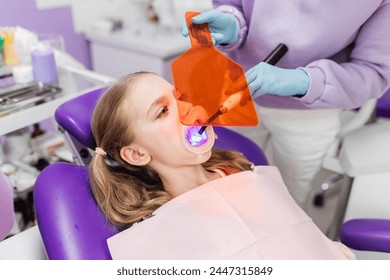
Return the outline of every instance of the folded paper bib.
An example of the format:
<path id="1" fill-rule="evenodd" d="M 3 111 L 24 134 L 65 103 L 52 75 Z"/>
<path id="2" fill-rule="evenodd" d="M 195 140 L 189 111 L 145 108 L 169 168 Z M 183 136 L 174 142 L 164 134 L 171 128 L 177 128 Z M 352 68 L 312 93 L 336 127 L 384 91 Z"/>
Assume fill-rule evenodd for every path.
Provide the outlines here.
<path id="1" fill-rule="evenodd" d="M 342 259 L 346 258 L 335 242 L 328 239 L 316 226 L 313 222 L 297 205 L 289 194 L 281 178 L 279 171 L 273 166 L 256 167 L 255 172 L 247 171 L 227 176 L 202 185 L 175 198 L 156 210 L 153 216 L 140 222 L 108 239 L 109 250 L 113 259 L 276 259 Z"/>

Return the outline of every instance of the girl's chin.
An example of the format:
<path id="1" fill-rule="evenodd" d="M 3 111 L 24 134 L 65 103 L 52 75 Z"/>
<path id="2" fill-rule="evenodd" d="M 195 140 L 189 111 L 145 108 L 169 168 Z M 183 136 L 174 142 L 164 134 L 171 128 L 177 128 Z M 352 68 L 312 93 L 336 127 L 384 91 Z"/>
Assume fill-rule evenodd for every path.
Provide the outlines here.
<path id="1" fill-rule="evenodd" d="M 205 153 L 194 154 L 197 158 L 198 160 L 199 158 L 199 164 L 201 164 L 208 161 L 210 159 L 212 152 L 210 149 L 209 151 L 203 152 Z"/>
<path id="2" fill-rule="evenodd" d="M 190 151 L 186 150 L 185 153 L 185 155 L 183 155 L 183 163 L 188 166 L 189 165 L 195 165 L 202 164 L 206 162 L 210 159 L 212 151 L 206 151 L 203 153 L 194 153 Z"/>

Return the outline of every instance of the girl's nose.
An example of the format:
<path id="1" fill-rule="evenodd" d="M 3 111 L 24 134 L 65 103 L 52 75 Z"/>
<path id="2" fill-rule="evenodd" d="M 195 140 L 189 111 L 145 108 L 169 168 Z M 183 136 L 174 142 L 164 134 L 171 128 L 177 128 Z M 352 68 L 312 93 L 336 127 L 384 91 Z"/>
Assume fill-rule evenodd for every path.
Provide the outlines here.
<path id="1" fill-rule="evenodd" d="M 177 100 L 178 109 L 179 117 L 181 122 L 184 123 L 185 120 L 188 114 L 193 106 L 192 103 L 186 102 L 181 100 Z"/>
<path id="2" fill-rule="evenodd" d="M 208 115 L 205 109 L 201 106 L 195 106 L 191 108 L 188 113 L 184 120 L 184 124 L 187 125 L 201 125 L 207 120 L 208 116 Z"/>
<path id="3" fill-rule="evenodd" d="M 201 106 L 193 106 L 193 104 L 192 103 L 180 100 L 177 100 L 179 117 L 182 124 L 189 125 L 200 125 L 204 123 L 208 118 L 208 115 L 205 109 Z"/>

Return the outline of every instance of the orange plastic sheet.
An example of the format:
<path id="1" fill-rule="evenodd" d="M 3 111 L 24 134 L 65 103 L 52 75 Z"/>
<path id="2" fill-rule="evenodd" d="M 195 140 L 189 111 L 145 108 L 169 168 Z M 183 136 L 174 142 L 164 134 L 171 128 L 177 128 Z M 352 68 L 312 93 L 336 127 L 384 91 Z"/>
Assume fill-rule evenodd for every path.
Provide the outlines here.
<path id="1" fill-rule="evenodd" d="M 194 12 L 186 12 L 186 20 L 189 31 L 191 44 L 192 47 L 172 63 L 172 71 L 175 90 L 175 96 L 178 102 L 179 113 L 181 122 L 185 125 L 237 126 L 254 126 L 258 124 L 258 119 L 255 107 L 245 77 L 245 73 L 242 67 L 214 47 L 209 29 L 207 24 L 192 24 L 191 18 L 200 13 Z M 234 88 L 239 90 L 231 90 Z"/>

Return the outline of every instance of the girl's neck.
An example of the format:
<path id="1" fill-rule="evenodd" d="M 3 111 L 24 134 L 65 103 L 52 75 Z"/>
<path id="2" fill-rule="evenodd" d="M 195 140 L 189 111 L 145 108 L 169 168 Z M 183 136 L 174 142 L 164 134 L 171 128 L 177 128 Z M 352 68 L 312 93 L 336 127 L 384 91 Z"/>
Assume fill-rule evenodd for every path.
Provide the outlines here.
<path id="1" fill-rule="evenodd" d="M 196 166 L 191 166 L 172 169 L 158 172 L 163 183 L 165 189 L 172 197 L 176 197 L 194 188 L 204 184 L 210 181 L 221 177 L 219 174 L 214 172 L 210 172 L 204 169 L 200 164 Z"/>

